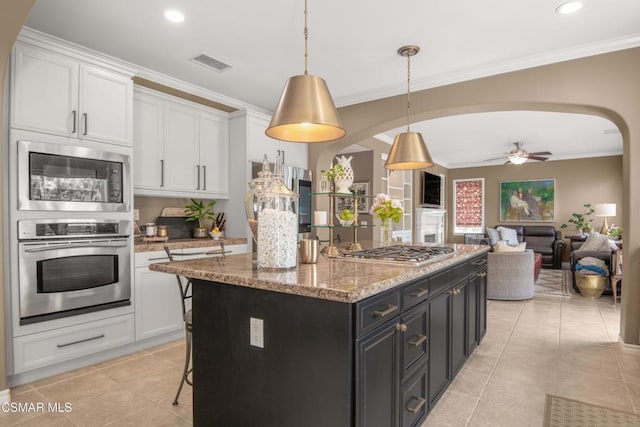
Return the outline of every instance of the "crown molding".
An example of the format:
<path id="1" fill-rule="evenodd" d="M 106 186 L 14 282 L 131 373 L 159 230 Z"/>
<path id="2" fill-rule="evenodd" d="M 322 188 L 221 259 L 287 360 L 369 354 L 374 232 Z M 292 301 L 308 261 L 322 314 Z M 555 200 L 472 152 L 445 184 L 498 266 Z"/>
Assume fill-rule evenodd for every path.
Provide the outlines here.
<path id="1" fill-rule="evenodd" d="M 596 43 L 585 44 L 573 47 L 555 50 L 544 54 L 534 55 L 513 60 L 507 60 L 479 67 L 465 69 L 449 73 L 436 75 L 428 78 L 412 80 L 412 92 L 433 88 L 455 83 L 541 66 L 632 48 L 640 46 L 640 32 L 630 36 L 616 38 Z M 336 106 L 341 107 L 381 99 L 406 93 L 406 85 L 400 84 L 360 93 L 334 99 Z"/>
<path id="2" fill-rule="evenodd" d="M 169 76 L 124 60 L 111 56 L 36 30 L 23 26 L 18 37 L 19 41 L 57 52 L 79 60 L 91 62 L 102 67 L 135 76 L 216 102 L 241 110 L 250 110 L 271 116 L 272 112 L 256 106 Z"/>

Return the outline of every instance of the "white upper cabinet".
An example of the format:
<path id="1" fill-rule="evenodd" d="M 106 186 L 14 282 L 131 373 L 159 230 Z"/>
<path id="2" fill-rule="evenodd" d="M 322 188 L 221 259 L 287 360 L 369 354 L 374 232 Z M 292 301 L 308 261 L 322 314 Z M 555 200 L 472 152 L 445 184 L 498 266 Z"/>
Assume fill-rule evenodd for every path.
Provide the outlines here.
<path id="1" fill-rule="evenodd" d="M 165 167 L 164 173 L 165 179 L 165 188 L 183 192 L 191 192 L 200 190 L 198 184 L 199 176 L 199 158 L 198 113 L 197 109 L 170 102 L 165 102 L 164 113 L 165 157 L 164 161 Z"/>
<path id="2" fill-rule="evenodd" d="M 229 129 L 228 118 L 206 112 L 201 112 L 199 118 L 199 145 L 200 187 L 202 191 L 215 194 L 229 194 Z"/>
<path id="3" fill-rule="evenodd" d="M 163 110 L 164 106 L 161 99 L 135 91 L 134 96 L 134 113 L 135 123 L 133 128 L 134 154 L 133 178 L 136 189 L 153 189 L 162 188 L 164 184 L 163 172 L 164 168 L 164 147 Z"/>
<path id="4" fill-rule="evenodd" d="M 94 66 L 80 65 L 80 120 L 81 138 L 107 142 L 113 142 L 130 145 L 132 133 L 132 122 L 133 88 L 132 79 Z"/>
<path id="5" fill-rule="evenodd" d="M 229 198 L 229 123 L 227 114 L 216 110 L 142 88 L 136 88 L 134 98 L 134 194 L 165 197 L 184 197 Z"/>
<path id="6" fill-rule="evenodd" d="M 246 112 L 247 128 L 247 148 L 248 160 L 255 161 L 261 161 L 266 153 L 270 162 L 274 162 L 279 154 L 284 164 L 306 169 L 308 165 L 308 151 L 307 144 L 303 143 L 296 143 L 281 141 L 269 137 L 264 133 L 270 122 L 270 117 L 254 112 Z"/>
<path id="7" fill-rule="evenodd" d="M 10 127 L 82 139 L 126 145 L 130 145 L 132 137 L 132 112 L 133 84 L 129 75 L 86 63 L 56 52 L 18 42 L 14 48 L 12 74 Z"/>

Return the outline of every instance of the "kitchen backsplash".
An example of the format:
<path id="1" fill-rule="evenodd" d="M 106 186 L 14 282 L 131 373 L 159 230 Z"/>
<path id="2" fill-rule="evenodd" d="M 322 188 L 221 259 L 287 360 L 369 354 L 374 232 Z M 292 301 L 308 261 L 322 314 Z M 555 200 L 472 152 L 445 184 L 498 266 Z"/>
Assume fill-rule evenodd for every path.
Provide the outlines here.
<path id="1" fill-rule="evenodd" d="M 134 199 L 134 209 L 139 209 L 139 219 L 138 224 L 144 224 L 148 222 L 155 222 L 156 219 L 161 213 L 164 207 L 184 207 L 190 203 L 190 198 L 171 198 L 157 197 L 135 196 Z M 215 212 L 226 212 L 226 200 L 216 200 Z M 206 203 L 209 201 L 205 199 L 196 199 L 198 200 L 202 200 Z"/>

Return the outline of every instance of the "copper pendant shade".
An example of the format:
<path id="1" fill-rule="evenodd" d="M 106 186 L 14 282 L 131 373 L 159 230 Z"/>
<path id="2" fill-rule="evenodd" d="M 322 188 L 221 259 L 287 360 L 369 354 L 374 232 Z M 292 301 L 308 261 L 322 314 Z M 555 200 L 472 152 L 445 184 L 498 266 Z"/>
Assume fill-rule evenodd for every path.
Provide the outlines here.
<path id="1" fill-rule="evenodd" d="M 266 133 L 270 137 L 285 141 L 314 143 L 332 141 L 343 137 L 346 133 L 342 126 L 325 80 L 320 77 L 306 74 L 291 77 L 287 82 L 282 93 L 281 97 Z"/>
<path id="2" fill-rule="evenodd" d="M 398 54 L 407 58 L 407 131 L 396 135 L 384 167 L 391 170 L 407 170 L 422 169 L 432 167 L 434 164 L 421 134 L 417 132 L 411 132 L 409 128 L 410 94 L 410 57 L 418 53 L 420 49 L 418 46 L 404 46 L 398 49 Z"/>
<path id="3" fill-rule="evenodd" d="M 333 101 L 325 81 L 321 77 L 307 74 L 307 60 L 308 56 L 307 47 L 308 36 L 307 15 L 307 0 L 305 0 L 304 12 L 305 16 L 304 33 L 305 41 L 304 54 L 305 68 L 304 75 L 293 76 L 287 81 L 268 128 L 265 132 L 267 136 L 275 139 L 292 142 L 310 143 L 329 142 L 343 137 L 346 133 L 342 125 Z"/>

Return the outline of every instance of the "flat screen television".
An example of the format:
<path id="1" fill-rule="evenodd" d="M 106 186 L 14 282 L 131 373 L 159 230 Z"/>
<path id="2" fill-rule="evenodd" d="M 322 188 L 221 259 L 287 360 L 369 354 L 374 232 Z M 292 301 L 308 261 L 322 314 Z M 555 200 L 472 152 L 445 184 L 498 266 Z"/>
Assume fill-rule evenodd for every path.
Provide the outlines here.
<path id="1" fill-rule="evenodd" d="M 442 177 L 438 175 L 432 174 L 427 172 L 423 172 L 422 189 L 422 206 L 426 207 L 441 208 L 442 206 Z"/>

